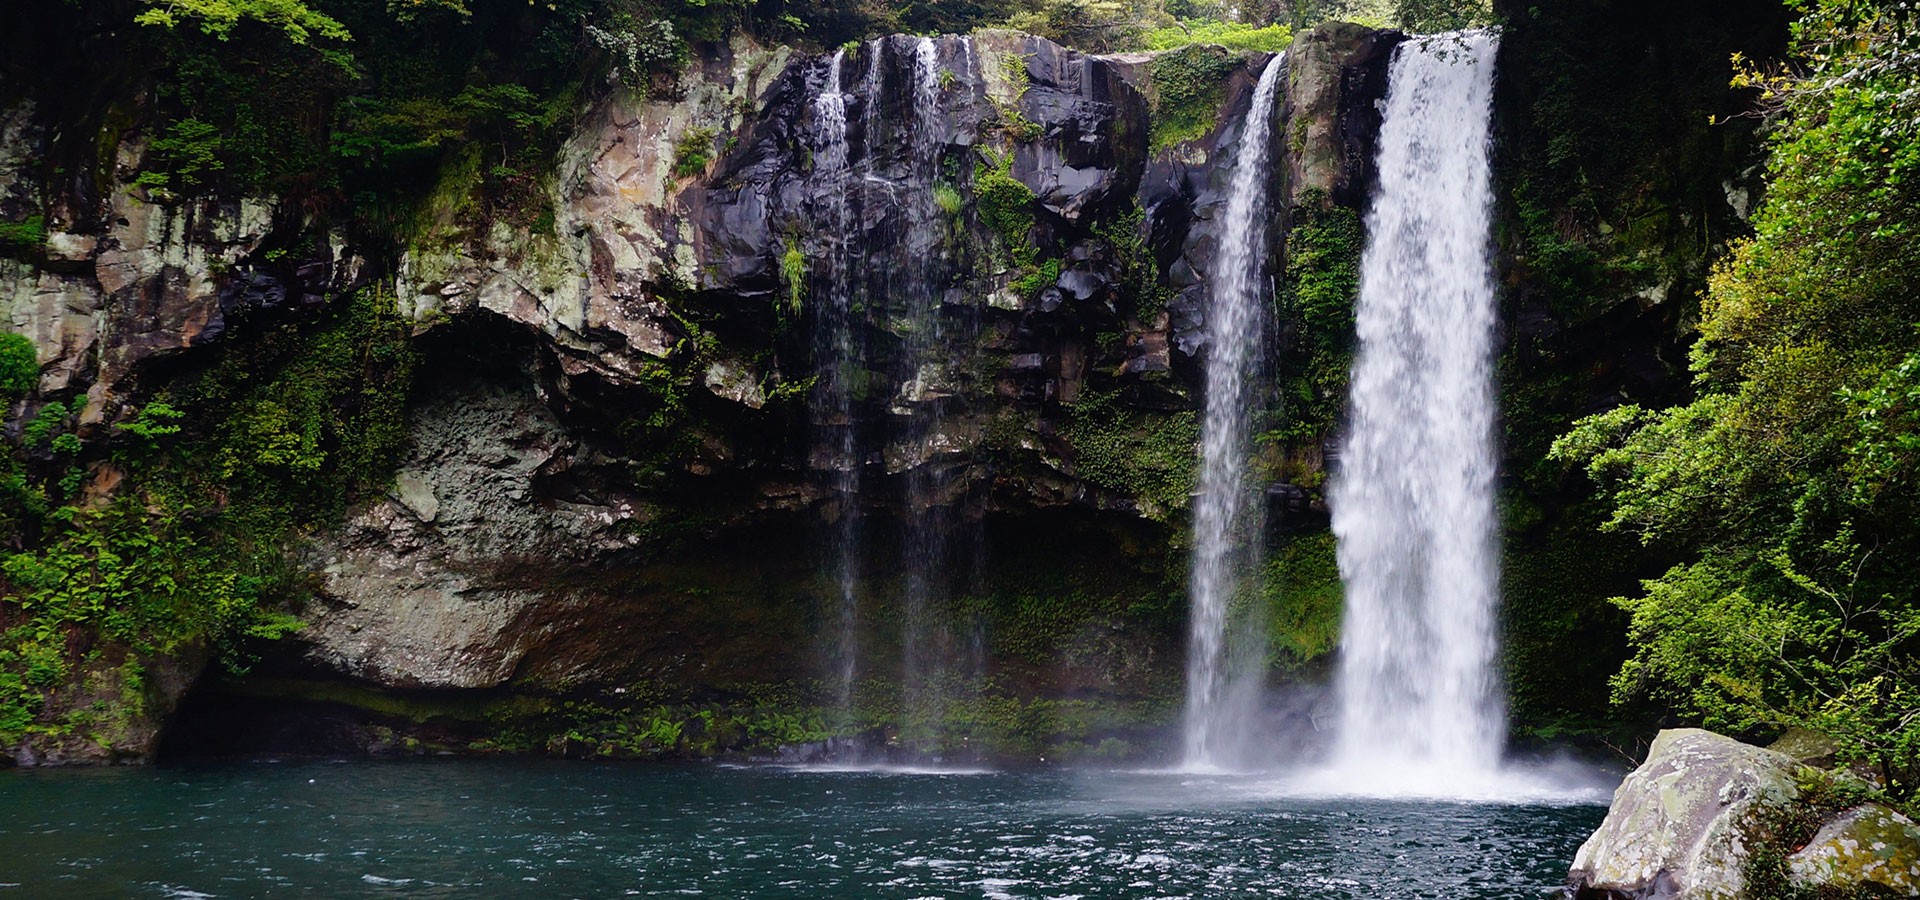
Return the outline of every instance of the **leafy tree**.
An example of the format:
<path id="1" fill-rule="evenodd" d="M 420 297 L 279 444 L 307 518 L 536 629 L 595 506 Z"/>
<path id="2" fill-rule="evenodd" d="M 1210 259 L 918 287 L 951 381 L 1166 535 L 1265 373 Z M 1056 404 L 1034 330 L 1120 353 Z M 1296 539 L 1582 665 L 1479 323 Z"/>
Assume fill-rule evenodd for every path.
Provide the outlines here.
<path id="1" fill-rule="evenodd" d="M 135 21 L 142 25 L 175 28 L 188 21 L 195 23 L 202 32 L 220 40 L 227 40 L 242 21 L 252 21 L 277 29 L 293 44 L 306 45 L 315 41 L 344 42 L 351 38 L 345 26 L 337 20 L 312 8 L 300 0 L 146 0 L 147 8 L 136 15 Z"/>
<path id="2" fill-rule="evenodd" d="M 1807 0 L 1794 33 L 1799 67 L 1766 71 L 1747 65 L 1737 83 L 1759 87 L 1782 122 L 1771 147 L 1770 190 L 1750 240 L 1738 244 L 1710 280 L 1692 361 L 1698 398 L 1666 411 L 1627 406 L 1585 419 L 1555 445 L 1555 456 L 1584 464 L 1613 504 L 1609 526 L 1694 556 L 1619 603 L 1630 615 L 1634 654 L 1614 681 L 1617 699 L 1649 698 L 1711 726 L 1747 733 L 1804 725 L 1831 734 L 1851 756 L 1878 764 L 1903 792 L 1920 780 L 1920 524 L 1920 299 L 1908 276 L 1920 261 L 1920 56 L 1914 54 L 1913 5 Z"/>
<path id="3" fill-rule="evenodd" d="M 1489 23 L 1494 15 L 1488 0 L 1394 0 L 1393 16 L 1399 26 L 1409 31 L 1424 33 L 1450 31 Z"/>

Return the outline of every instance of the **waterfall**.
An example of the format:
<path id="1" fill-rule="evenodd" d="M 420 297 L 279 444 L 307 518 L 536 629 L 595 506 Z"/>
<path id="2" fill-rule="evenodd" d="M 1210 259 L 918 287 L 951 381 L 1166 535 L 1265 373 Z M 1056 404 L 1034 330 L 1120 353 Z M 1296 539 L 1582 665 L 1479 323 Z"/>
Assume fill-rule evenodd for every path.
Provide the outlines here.
<path id="1" fill-rule="evenodd" d="M 816 362 L 814 469 L 827 473 L 837 513 L 829 535 L 829 564 L 839 584 L 839 615 L 832 650 L 837 699 L 851 725 L 854 688 L 860 669 L 861 578 L 880 568 L 861 556 L 862 461 L 880 457 L 903 484 L 899 605 L 902 736 L 922 748 L 939 746 L 954 657 L 961 654 L 948 616 L 957 550 L 978 552 L 975 541 L 951 548 L 955 517 L 954 474 L 941 468 L 950 356 L 973 343 L 967 329 L 948 335 L 938 286 L 949 267 L 947 225 L 934 196 L 945 152 L 944 83 L 938 39 L 892 36 L 864 44 L 864 73 L 846 90 L 846 51 L 834 52 L 813 102 L 812 168 L 814 244 L 824 252 L 815 272 L 812 348 Z M 886 408 L 889 444 L 882 449 L 861 442 L 880 430 L 860 422 L 868 407 L 854 402 L 857 390 L 871 387 L 870 369 L 889 367 L 897 390 Z M 863 324 L 879 324 L 871 348 L 861 338 Z M 961 39 L 960 49 L 971 59 L 971 44 Z"/>
<path id="2" fill-rule="evenodd" d="M 1357 310 L 1358 352 L 1352 372 L 1350 429 L 1329 494 L 1346 602 L 1338 677 L 1340 724 L 1335 767 L 1391 792 L 1447 791 L 1498 770 L 1505 719 L 1494 673 L 1498 569 L 1493 495 L 1496 467 L 1491 361 L 1495 310 L 1490 262 L 1489 126 L 1496 36 L 1481 30 L 1409 40 L 1393 56 L 1378 152 L 1379 183 L 1369 218 Z"/>
<path id="3" fill-rule="evenodd" d="M 1207 318 L 1206 391 L 1199 490 L 1194 511 L 1190 633 L 1184 730 L 1186 767 L 1216 767 L 1232 763 L 1245 743 L 1245 728 L 1259 709 L 1258 675 L 1243 675 L 1228 631 L 1229 605 L 1242 584 L 1242 574 L 1258 563 L 1258 505 L 1249 502 L 1246 472 L 1250 444 L 1249 423 L 1258 399 L 1254 386 L 1264 339 L 1268 292 L 1260 274 L 1264 259 L 1272 118 L 1285 58 L 1276 55 L 1263 69 L 1242 128 L 1230 183 Z"/>
<path id="4" fill-rule="evenodd" d="M 946 511 L 941 503 L 942 478 L 931 450 L 942 426 L 938 386 L 944 361 L 939 297 L 932 288 L 939 237 L 934 231 L 935 205 L 932 192 L 938 174 L 939 76 L 937 45 L 932 37 L 913 38 L 910 132 L 902 180 L 907 192 L 892 205 L 905 222 L 897 243 L 905 250 L 891 271 L 906 327 L 899 401 L 895 411 L 904 417 L 901 430 L 906 453 L 906 558 L 904 567 L 903 690 L 910 737 L 929 746 L 938 746 L 945 711 L 947 630 L 941 608 L 946 577 Z"/>
<path id="5" fill-rule="evenodd" d="M 851 374 L 858 361 L 851 322 L 853 255 L 846 97 L 841 88 L 844 48 L 833 53 L 821 87 L 814 101 L 815 129 L 818 145 L 814 150 L 814 179 L 823 184 L 828 203 L 823 217 L 830 225 L 826 272 L 817 272 L 813 283 L 826 285 L 826 302 L 815 306 L 811 347 L 816 363 L 814 468 L 827 470 L 838 513 L 828 538 L 830 562 L 838 589 L 837 632 L 834 646 L 836 699 L 842 714 L 850 714 L 858 660 L 858 511 L 859 463 L 852 412 Z"/>

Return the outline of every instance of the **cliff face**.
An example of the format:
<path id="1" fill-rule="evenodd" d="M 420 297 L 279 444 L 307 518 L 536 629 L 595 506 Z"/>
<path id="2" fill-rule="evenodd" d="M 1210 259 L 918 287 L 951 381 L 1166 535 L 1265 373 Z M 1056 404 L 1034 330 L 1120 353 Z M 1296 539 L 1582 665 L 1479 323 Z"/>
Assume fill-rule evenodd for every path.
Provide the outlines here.
<path id="1" fill-rule="evenodd" d="M 207 353 L 300 323 L 349 290 L 389 291 L 420 352 L 404 453 L 386 491 L 355 504 L 340 525 L 298 538 L 288 553 L 317 589 L 295 637 L 263 645 L 246 693 L 271 685 L 347 682 L 382 691 L 469 691 L 614 700 L 639 684 L 699 703 L 756 685 L 817 684 L 832 662 L 829 538 L 839 517 L 854 516 L 861 689 L 885 693 L 907 660 L 994 681 L 1011 698 L 1095 696 L 1156 707 L 1176 684 L 1182 575 L 1173 559 L 1192 482 L 1196 356 L 1204 352 L 1205 288 L 1231 152 L 1263 57 L 1198 48 L 1165 57 L 1091 57 L 1015 32 L 983 32 L 971 38 L 876 39 L 831 59 L 737 40 L 702 56 L 664 100 L 613 89 L 592 100 L 528 217 L 477 216 L 472 156 L 455 155 L 391 268 L 274 197 L 172 197 L 137 184 L 148 149 L 136 136 L 121 140 L 98 214 L 50 216 L 43 246 L 0 265 L 15 327 L 34 338 L 44 375 L 21 418 L 49 400 L 84 397 L 75 428 L 103 436 Z M 1296 74 L 1300 127 L 1271 186 L 1341 185 L 1315 205 L 1362 200 L 1369 114 L 1393 37 L 1348 28 L 1313 38 L 1322 47 Z M 48 138 L 28 103 L 9 111 L 3 186 L 26 207 L 46 191 L 29 161 Z M 926 633 L 902 636 L 907 594 L 934 598 Z M 845 135 L 823 133 L 822 93 L 843 93 Z M 842 315 L 843 362 L 823 360 L 822 329 Z M 1216 123 L 1170 141 L 1155 134 L 1168 116 Z M 920 585 L 908 569 L 928 564 L 967 574 Z M 848 385 L 840 413 L 823 407 L 823 378 Z M 147 706 L 157 720 L 178 700 L 178 686 Z M 151 735 L 113 753 L 150 753 Z M 849 433 L 850 458 L 828 443 Z"/>
<path id="2" fill-rule="evenodd" d="M 1184 553 L 1207 294 L 1231 159 L 1264 57 L 1198 46 L 1162 55 L 1087 56 L 1020 33 L 981 32 L 968 39 L 889 37 L 824 55 L 735 41 L 706 47 L 670 91 L 596 90 L 542 180 L 508 216 L 483 211 L 477 150 L 451 152 L 425 202 L 388 247 L 315 215 L 297 198 L 166 192 L 140 181 L 153 164 L 152 139 L 130 125 L 103 131 L 93 187 L 68 191 L 46 165 L 60 120 L 27 96 L 0 112 L 0 211 L 13 222 L 40 216 L 45 234 L 0 260 L 12 328 L 33 338 L 42 378 L 8 425 L 16 437 L 53 401 L 70 403 L 75 434 L 115 450 L 77 460 L 76 503 L 108 505 L 124 472 L 125 428 L 154 397 L 227 396 L 207 387 L 266 379 L 237 360 L 326 329 L 352 297 L 372 297 L 408 336 L 403 440 L 355 502 L 286 534 L 304 629 L 249 646 L 250 675 L 206 677 L 172 737 L 186 749 L 470 746 L 574 752 L 708 752 L 818 735 L 818 726 L 767 731 L 766 718 L 834 707 L 836 677 L 859 726 L 894 726 L 905 681 L 942 685 L 940 719 L 1005 753 L 1131 752 L 1169 717 L 1178 688 L 1185 603 Z M 1273 422 L 1256 460 L 1280 562 L 1265 575 L 1284 666 L 1309 672 L 1330 650 L 1338 623 L 1319 487 L 1342 401 L 1374 130 L 1395 34 L 1335 24 L 1299 36 L 1276 118 L 1268 275 L 1274 283 Z M 25 736 L 13 757 L 145 758 L 208 654 L 204 647 L 139 648 L 104 639 L 105 661 L 46 688 L 36 722 L 54 723 L 105 694 L 81 688 L 124 659 L 152 672 L 139 691 L 103 700 L 140 728 L 109 741 L 91 724 Z M 698 736 L 665 746 L 629 736 L 657 721 L 691 722 L 706 711 Z M 1538 294 L 1517 274 L 1516 340 L 1534 339 Z M 1503 98 L 1543 60 L 1509 49 L 1501 62 Z M 353 362 L 363 381 L 402 367 L 385 344 Z M 357 387 L 328 400 L 335 408 L 370 402 Z M 212 419 L 184 423 L 187 435 L 227 429 Z M 50 470 L 64 459 L 36 449 L 28 463 Z"/>

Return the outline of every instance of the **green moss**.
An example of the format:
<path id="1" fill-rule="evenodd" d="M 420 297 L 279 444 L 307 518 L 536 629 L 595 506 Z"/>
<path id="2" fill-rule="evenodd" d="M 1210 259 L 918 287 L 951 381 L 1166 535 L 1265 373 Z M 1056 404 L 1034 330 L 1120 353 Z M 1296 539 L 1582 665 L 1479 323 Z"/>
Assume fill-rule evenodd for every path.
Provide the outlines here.
<path id="1" fill-rule="evenodd" d="M 1286 410 L 1278 432 L 1268 438 L 1298 445 L 1318 445 L 1343 413 L 1354 338 L 1354 306 L 1359 288 L 1359 268 L 1365 240 L 1358 211 L 1332 205 L 1323 194 L 1311 191 L 1293 211 L 1293 222 L 1286 239 L 1286 263 L 1277 299 L 1280 311 L 1295 336 L 1280 360 L 1278 378 Z"/>
<path id="2" fill-rule="evenodd" d="M 1226 84 L 1240 63 L 1219 46 L 1194 44 L 1158 56 L 1148 66 L 1152 110 L 1150 148 L 1155 153 L 1177 144 L 1202 138 L 1213 129 L 1225 96 Z"/>
<path id="3" fill-rule="evenodd" d="M 1796 798 L 1787 803 L 1758 805 L 1740 825 L 1739 838 L 1748 851 L 1740 870 L 1749 896 L 1755 900 L 1869 900 L 1890 896 L 1885 890 L 1866 883 L 1846 890 L 1833 886 L 1805 887 L 1795 884 L 1789 862 L 1790 855 L 1810 843 L 1827 819 L 1865 803 L 1893 804 L 1884 792 L 1850 774 L 1802 766 L 1795 773 Z"/>
<path id="4" fill-rule="evenodd" d="M 40 373 L 36 347 L 32 340 L 21 334 L 10 332 L 0 333 L 0 404 L 9 404 L 30 393 L 37 387 Z"/>
<path id="5" fill-rule="evenodd" d="M 1116 394 L 1087 391 L 1070 407 L 1071 417 L 1061 433 L 1072 447 L 1074 470 L 1088 482 L 1140 499 L 1150 516 L 1161 517 L 1186 506 L 1197 480 L 1196 450 L 1200 429 L 1194 411 L 1154 414 L 1126 408 Z"/>
<path id="6" fill-rule="evenodd" d="M 1268 561 L 1262 587 L 1266 597 L 1269 644 L 1275 654 L 1273 666 L 1283 671 L 1298 672 L 1324 662 L 1338 645 L 1343 601 L 1343 588 L 1338 568 L 1333 534 L 1324 532 L 1290 538 Z"/>
<path id="7" fill-rule="evenodd" d="M 1011 174 L 1012 156 L 1008 154 L 1000 158 L 991 166 L 982 165 L 976 171 L 974 185 L 976 209 L 982 223 L 1000 238 L 1017 266 L 1032 265 L 1037 252 L 1031 234 L 1035 224 L 1034 204 L 1037 197 L 1030 188 Z"/>
<path id="8" fill-rule="evenodd" d="M 1047 288 L 1057 283 L 1061 273 L 1061 260 L 1049 258 L 1030 269 L 1014 279 L 1011 286 L 1020 296 L 1029 300 L 1037 299 L 1038 295 Z"/>
<path id="9" fill-rule="evenodd" d="M 1118 286 L 1124 309 L 1130 310 L 1133 317 L 1142 324 L 1151 325 L 1175 293 L 1161 283 L 1157 261 L 1146 244 L 1147 230 L 1143 213 L 1136 203 L 1125 212 L 1096 226 L 1096 234 L 1111 247 L 1118 261 L 1121 278 Z"/>

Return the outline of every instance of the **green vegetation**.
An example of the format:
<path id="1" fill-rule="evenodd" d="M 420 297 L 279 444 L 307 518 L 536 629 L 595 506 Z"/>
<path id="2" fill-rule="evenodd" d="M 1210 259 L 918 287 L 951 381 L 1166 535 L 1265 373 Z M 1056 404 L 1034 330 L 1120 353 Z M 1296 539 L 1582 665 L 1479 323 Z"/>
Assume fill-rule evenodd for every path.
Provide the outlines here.
<path id="1" fill-rule="evenodd" d="M 1751 850 L 1741 869 L 1749 895 L 1756 900 L 1873 900 L 1886 892 L 1862 885 L 1849 890 L 1830 885 L 1818 889 L 1796 885 L 1788 862 L 1791 854 L 1812 841 L 1823 822 L 1848 809 L 1869 802 L 1889 803 L 1891 798 L 1852 774 L 1801 766 L 1795 774 L 1796 803 L 1762 806 L 1742 824 L 1740 838 Z"/>
<path id="2" fill-rule="evenodd" d="M 49 402 L 23 427 L 21 445 L 6 456 L 0 513 L 13 549 L 0 560 L 0 623 L 0 745 L 30 734 L 94 744 L 110 752 L 145 706 L 145 668 L 160 657 L 187 658 L 208 650 L 234 671 L 247 666 L 249 640 L 272 640 L 300 627 L 290 612 L 307 590 L 304 576 L 288 566 L 283 547 L 297 530 L 337 520 L 358 492 L 385 479 L 404 447 L 404 411 L 412 360 L 408 329 L 393 312 L 391 298 L 370 289 L 348 299 L 312 329 L 286 325 L 230 345 L 211 365 L 120 420 L 109 433 L 83 439 L 66 404 Z M 124 479 L 110 500 L 84 496 L 82 486 L 110 477 Z"/>
<path id="3" fill-rule="evenodd" d="M 1326 661 L 1339 642 L 1343 592 L 1335 552 L 1335 541 L 1330 531 L 1290 538 L 1268 561 L 1261 588 L 1265 595 L 1269 633 L 1268 645 L 1274 653 L 1273 667 L 1296 675 Z"/>
<path id="4" fill-rule="evenodd" d="M 1074 450 L 1073 464 L 1080 476 L 1095 484 L 1140 499 L 1150 517 L 1164 518 L 1174 510 L 1185 509 L 1196 483 L 1197 449 L 1200 433 L 1197 415 L 1192 410 L 1156 416 L 1125 408 L 1117 394 L 1088 391 L 1070 406 L 1071 418 L 1062 433 Z"/>
<path id="5" fill-rule="evenodd" d="M 701 176 L 713 159 L 715 131 L 710 128 L 695 128 L 687 131 L 675 142 L 675 155 L 672 172 L 676 177 L 689 178 Z"/>
<path id="6" fill-rule="evenodd" d="M 1035 253 L 1031 233 L 1035 223 L 1033 208 L 1036 198 L 1032 190 L 1011 174 L 1012 156 L 1008 153 L 989 166 L 983 164 L 976 171 L 974 183 L 975 203 L 981 222 L 1002 240 L 1017 266 L 1032 265 Z"/>
<path id="7" fill-rule="evenodd" d="M 1125 0 L 1036 0 L 1030 10 L 1014 14 L 1006 20 L 1007 27 L 1046 37 L 1064 45 L 1084 48 L 1094 52 L 1109 52 L 1131 48 L 1139 43 L 1141 14 L 1149 4 Z"/>
<path id="8" fill-rule="evenodd" d="M 932 192 L 935 205 L 949 220 L 959 218 L 964 208 L 964 199 L 958 190 L 950 184 L 942 182 L 935 185 Z"/>
<path id="9" fill-rule="evenodd" d="M 1255 25 L 1243 22 L 1201 19 L 1180 22 L 1146 31 L 1139 42 L 1144 49 L 1156 51 L 1174 50 L 1193 44 L 1216 45 L 1230 50 L 1275 53 L 1283 52 L 1292 45 L 1293 29 L 1283 24 Z"/>
<path id="10" fill-rule="evenodd" d="M 24 335 L 12 332 L 0 333 L 0 403 L 9 405 L 31 392 L 36 387 L 39 377 L 39 367 L 36 348 L 33 342 Z"/>
<path id="11" fill-rule="evenodd" d="M 203 33 L 222 41 L 227 40 L 242 21 L 250 21 L 279 30 L 286 40 L 297 45 L 306 45 L 317 39 L 324 42 L 341 42 L 349 39 L 345 25 L 297 0 L 163 0 L 145 0 L 147 7 L 133 18 L 140 25 L 173 28 L 190 19 Z"/>
<path id="12" fill-rule="evenodd" d="M 1019 103 L 1029 89 L 1031 84 L 1026 59 L 1020 54 L 1008 51 L 990 55 L 987 59 L 992 61 L 994 67 L 1009 84 L 1011 98 L 1002 100 L 996 91 L 989 91 L 988 98 L 994 107 L 999 128 L 1014 142 L 1027 142 L 1037 139 L 1041 134 L 1041 127 L 1026 117 L 1019 107 Z"/>
<path id="13" fill-rule="evenodd" d="M 1504 25 L 1501 54 L 1530 77 L 1503 80 L 1496 115 L 1503 125 L 1497 238 L 1511 262 L 1500 293 L 1508 340 L 1497 363 L 1505 470 L 1513 477 L 1503 494 L 1503 661 L 1516 733 L 1549 736 L 1576 733 L 1628 740 L 1667 713 L 1643 701 L 1611 704 L 1606 680 L 1626 658 L 1626 614 L 1611 601 L 1677 561 L 1671 547 L 1641 547 L 1632 535 L 1594 530 L 1611 515 L 1587 478 L 1548 456 L 1550 446 L 1578 418 L 1627 398 L 1656 408 L 1685 400 L 1685 338 L 1715 250 L 1746 230 L 1728 206 L 1723 177 L 1748 167 L 1757 150 L 1750 117 L 1709 124 L 1746 108 L 1752 98 L 1727 90 L 1731 53 L 1778 58 L 1785 19 L 1779 7 L 1762 0 L 1728 8 L 1677 7 L 1658 21 L 1630 14 L 1615 5 L 1583 1 L 1529 6 Z"/>
<path id="14" fill-rule="evenodd" d="M 787 289 L 787 315 L 796 318 L 800 315 L 805 291 L 808 266 L 805 254 L 800 247 L 797 239 L 789 238 L 780 260 L 780 270 L 781 278 Z"/>
<path id="15" fill-rule="evenodd" d="M 1279 375 L 1285 407 L 1283 430 L 1267 438 L 1299 444 L 1317 443 L 1332 429 L 1343 412 L 1352 353 L 1354 304 L 1359 291 L 1359 267 L 1365 240 L 1358 211 L 1333 205 L 1322 195 L 1310 192 L 1293 210 L 1293 223 L 1286 238 L 1286 263 L 1277 298 L 1280 313 L 1294 337 L 1280 361 Z"/>
<path id="16" fill-rule="evenodd" d="M 46 242 L 46 233 L 43 215 L 33 215 L 16 222 L 0 222 L 0 255 L 26 260 L 35 258 Z"/>
<path id="17" fill-rule="evenodd" d="M 1204 44 L 1192 44 L 1154 58 L 1148 67 L 1152 113 L 1150 147 L 1156 153 L 1173 145 L 1201 138 L 1213 128 L 1220 107 L 1224 101 L 1227 81 L 1239 65 L 1239 60 L 1220 47 Z"/>
<path id="18" fill-rule="evenodd" d="M 1161 283 L 1158 265 L 1146 243 L 1146 227 L 1144 213 L 1135 203 L 1127 212 L 1113 217 L 1096 228 L 1096 234 L 1110 246 L 1118 259 L 1121 278 L 1118 287 L 1124 307 L 1142 324 L 1151 325 L 1164 309 L 1174 292 Z"/>
<path id="19" fill-rule="evenodd" d="M 1061 261 L 1057 259 L 1040 260 L 1040 251 L 1033 241 L 1033 232 L 1036 222 L 1034 208 L 1036 197 L 1032 190 L 1011 174 L 1012 153 L 996 156 L 990 166 L 985 161 L 977 165 L 974 180 L 975 208 L 981 222 L 997 236 L 1005 248 L 1013 271 L 1010 288 L 1022 297 L 1030 300 L 1059 280 Z"/>
<path id="20" fill-rule="evenodd" d="M 1605 525 L 1674 552 L 1684 560 L 1617 603 L 1631 615 L 1632 656 L 1613 681 L 1618 699 L 1653 701 L 1714 728 L 1749 734 L 1800 726 L 1835 738 L 1845 758 L 1872 764 L 1903 797 L 1920 785 L 1920 614 L 1920 362 L 1920 307 L 1906 275 L 1920 265 L 1920 108 L 1916 26 L 1908 9 L 1831 0 L 1806 4 L 1794 35 L 1804 75 L 1741 74 L 1741 83 L 1764 83 L 1783 121 L 1772 141 L 1768 198 L 1753 220 L 1754 238 L 1739 243 L 1711 279 L 1692 362 L 1697 397 L 1664 411 L 1627 405 L 1583 421 L 1553 448 L 1557 458 L 1583 465 L 1601 487 L 1612 511 Z"/>

